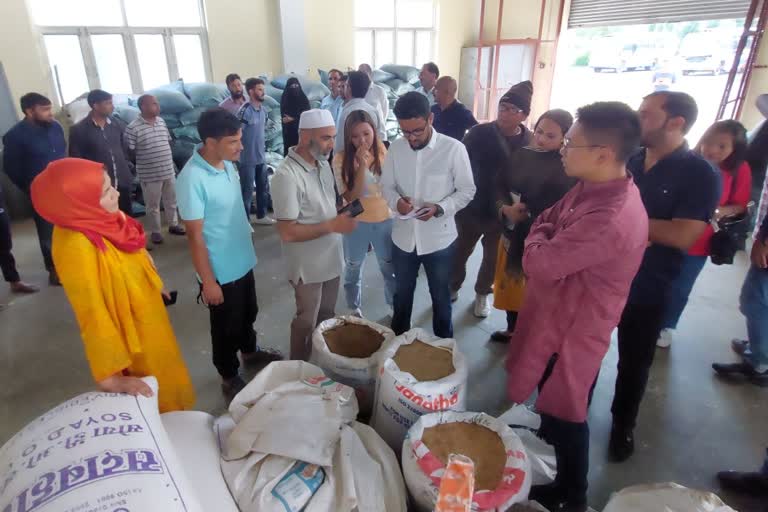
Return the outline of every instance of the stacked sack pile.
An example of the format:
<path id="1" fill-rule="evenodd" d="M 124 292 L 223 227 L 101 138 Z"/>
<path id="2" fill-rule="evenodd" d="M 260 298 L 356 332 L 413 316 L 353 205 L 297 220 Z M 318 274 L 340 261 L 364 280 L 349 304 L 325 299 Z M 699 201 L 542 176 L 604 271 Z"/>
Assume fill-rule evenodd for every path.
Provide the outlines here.
<path id="1" fill-rule="evenodd" d="M 181 169 L 192 154 L 195 146 L 201 142 L 197 127 L 197 123 L 202 112 L 217 105 L 230 95 L 225 84 L 204 82 L 186 83 L 181 79 L 172 83 L 145 91 L 157 97 L 161 110 L 161 115 L 173 137 L 171 145 L 176 166 Z M 283 91 L 272 87 L 268 93 L 264 103 L 268 116 L 265 139 L 267 154 L 267 164 L 275 168 L 283 158 L 283 148 L 279 99 Z M 113 95 L 113 102 L 115 106 L 114 117 L 127 124 L 134 120 L 140 113 L 137 102 L 139 95 Z M 68 124 L 75 124 L 90 113 L 85 94 L 64 107 Z M 278 97 L 270 96 L 269 92 L 273 92 Z"/>

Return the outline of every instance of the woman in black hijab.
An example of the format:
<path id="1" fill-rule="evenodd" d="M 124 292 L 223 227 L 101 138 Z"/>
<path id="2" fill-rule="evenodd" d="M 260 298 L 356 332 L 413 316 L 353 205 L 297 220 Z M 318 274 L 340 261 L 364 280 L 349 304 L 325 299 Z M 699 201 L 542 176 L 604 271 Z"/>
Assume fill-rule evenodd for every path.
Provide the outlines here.
<path id="1" fill-rule="evenodd" d="M 287 155 L 289 148 L 298 144 L 299 136 L 299 120 L 302 113 L 310 109 L 309 101 L 302 89 L 298 79 L 294 77 L 290 77 L 287 82 L 281 100 L 282 129 L 284 148 L 284 155 Z"/>

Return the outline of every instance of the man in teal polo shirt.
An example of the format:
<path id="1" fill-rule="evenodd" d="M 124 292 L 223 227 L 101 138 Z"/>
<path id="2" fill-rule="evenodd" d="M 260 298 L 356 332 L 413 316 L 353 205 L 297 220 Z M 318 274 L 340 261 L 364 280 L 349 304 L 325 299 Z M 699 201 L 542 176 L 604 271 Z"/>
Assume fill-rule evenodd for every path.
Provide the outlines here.
<path id="1" fill-rule="evenodd" d="M 213 362 L 223 380 L 222 389 L 230 399 L 246 385 L 238 373 L 239 363 L 236 352 L 240 351 L 244 364 L 260 364 L 282 359 L 282 355 L 275 351 L 257 348 L 254 326 L 258 311 L 253 268 L 257 262 L 251 236 L 252 230 L 243 207 L 239 175 L 232 162 L 237 161 L 243 148 L 241 141 L 241 124 L 236 116 L 221 108 L 214 108 L 202 113 L 198 123 L 198 131 L 203 142 L 183 168 L 177 180 L 177 196 L 180 215 L 185 223 L 194 266 L 197 273 L 201 289 L 200 296 L 210 311 Z"/>

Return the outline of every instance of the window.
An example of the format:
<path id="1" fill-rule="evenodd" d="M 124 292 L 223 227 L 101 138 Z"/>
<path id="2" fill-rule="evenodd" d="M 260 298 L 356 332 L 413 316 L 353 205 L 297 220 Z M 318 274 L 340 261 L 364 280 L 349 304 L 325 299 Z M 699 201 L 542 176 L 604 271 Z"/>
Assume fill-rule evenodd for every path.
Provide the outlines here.
<path id="1" fill-rule="evenodd" d="M 384 64 L 393 63 L 404 65 L 419 66 L 431 60 L 433 55 L 434 33 L 434 0 L 379 0 L 375 2 L 368 0 L 355 0 L 354 22 L 355 28 L 355 64 L 370 63 L 376 68 Z"/>
<path id="2" fill-rule="evenodd" d="M 204 27 L 201 0 L 35 0 L 28 0 L 32 16 L 42 35 L 59 104 L 67 104 L 90 89 L 101 88 L 115 94 L 139 93 L 181 78 L 189 82 L 208 81 L 210 73 L 207 35 Z"/>

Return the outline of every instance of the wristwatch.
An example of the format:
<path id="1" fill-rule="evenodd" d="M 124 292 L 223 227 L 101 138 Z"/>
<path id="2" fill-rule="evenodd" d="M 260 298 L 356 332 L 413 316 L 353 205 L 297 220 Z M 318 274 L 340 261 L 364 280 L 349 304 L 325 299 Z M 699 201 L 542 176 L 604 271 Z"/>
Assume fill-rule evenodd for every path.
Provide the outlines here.
<path id="1" fill-rule="evenodd" d="M 436 212 L 434 215 L 434 217 L 438 218 L 444 215 L 445 212 L 444 211 L 442 207 L 438 204 L 436 204 Z"/>

